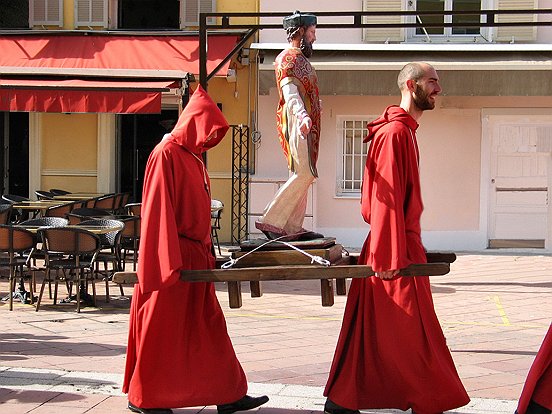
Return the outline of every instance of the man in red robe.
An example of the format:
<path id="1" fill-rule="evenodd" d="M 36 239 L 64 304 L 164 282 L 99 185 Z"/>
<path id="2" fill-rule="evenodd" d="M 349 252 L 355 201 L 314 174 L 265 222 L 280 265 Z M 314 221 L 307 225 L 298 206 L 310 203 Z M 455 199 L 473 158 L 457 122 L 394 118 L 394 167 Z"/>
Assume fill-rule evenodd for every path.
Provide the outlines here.
<path id="1" fill-rule="evenodd" d="M 317 18 L 313 15 L 297 11 L 284 19 L 283 24 L 287 32 L 289 46 L 278 55 L 275 61 L 275 72 L 279 97 L 277 112 L 277 127 L 279 140 L 288 163 L 288 167 L 291 174 L 289 178 L 266 207 L 263 215 L 255 224 L 269 239 L 284 238 L 287 240 L 308 240 L 323 238 L 322 234 L 303 229 L 303 225 L 307 204 L 308 189 L 318 175 L 316 167 L 319 146 L 321 110 L 316 72 L 308 60 L 312 54 L 312 45 L 316 38 L 316 28 Z"/>
<path id="2" fill-rule="evenodd" d="M 180 116 L 173 131 L 165 136 L 151 153 L 146 167 L 143 190 L 140 253 L 138 265 L 138 283 L 135 287 L 131 305 L 129 334 L 123 392 L 128 393 L 128 407 L 132 412 L 147 413 L 171 413 L 170 408 L 210 405 L 217 405 L 218 413 L 228 414 L 257 407 L 269 400 L 266 396 L 255 398 L 246 395 L 247 381 L 228 335 L 224 316 L 216 296 L 213 283 L 184 282 L 180 280 L 180 270 L 215 268 L 215 262 L 210 234 L 210 185 L 207 171 L 202 160 L 202 153 L 218 144 L 230 128 L 221 111 L 202 88 L 198 87 Z"/>
<path id="3" fill-rule="evenodd" d="M 359 414 L 359 409 L 378 408 L 412 409 L 416 414 L 435 414 L 467 404 L 470 400 L 457 373 L 434 309 L 429 277 L 400 277 L 400 270 L 413 263 L 426 263 L 426 257 L 421 238 L 420 218 L 423 210 L 419 174 L 419 155 L 416 137 L 417 122 L 425 110 L 431 110 L 441 89 L 435 68 L 427 64 L 414 62 L 406 65 L 398 75 L 398 85 L 401 92 L 401 106 L 389 106 L 377 120 L 368 124 L 368 135 L 364 141 L 371 143 L 367 157 L 362 190 L 361 211 L 366 222 L 370 224 L 370 234 L 365 242 L 358 263 L 372 265 L 377 277 L 353 280 L 348 297 L 341 331 L 324 394 L 327 398 L 324 411 L 329 414 Z"/>
<path id="4" fill-rule="evenodd" d="M 532 365 L 528 374 L 518 405 L 516 414 L 551 414 L 552 410 L 552 324 L 551 324 Z"/>

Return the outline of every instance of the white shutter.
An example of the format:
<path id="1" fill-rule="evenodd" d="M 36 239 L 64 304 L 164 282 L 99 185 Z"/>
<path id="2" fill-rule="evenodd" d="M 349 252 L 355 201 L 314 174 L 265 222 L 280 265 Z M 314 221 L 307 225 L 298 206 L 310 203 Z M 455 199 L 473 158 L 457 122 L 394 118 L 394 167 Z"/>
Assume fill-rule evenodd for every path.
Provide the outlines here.
<path id="1" fill-rule="evenodd" d="M 216 0 L 180 0 L 181 10 L 181 27 L 194 26 L 199 26 L 199 13 L 202 12 L 203 13 L 216 12 Z M 214 20 L 212 19 L 208 19 L 208 24 Z"/>
<path id="2" fill-rule="evenodd" d="M 32 25 L 53 25 L 61 27 L 63 26 L 63 0 L 31 0 L 30 18 Z"/>
<path id="3" fill-rule="evenodd" d="M 107 27 L 107 21 L 108 7 L 107 0 L 75 0 L 75 27 L 82 26 L 96 26 Z"/>
<path id="4" fill-rule="evenodd" d="M 383 28 L 381 29 L 363 28 L 363 41 L 366 42 L 387 42 L 386 41 L 399 42 L 404 40 L 404 34 L 402 28 Z M 363 11 L 401 11 L 402 4 L 402 0 L 363 0 Z M 375 17 L 363 16 L 363 23 L 374 23 L 378 24 L 389 23 L 401 23 L 401 16 L 373 16 Z"/>
<path id="5" fill-rule="evenodd" d="M 506 27 L 495 27 L 496 35 L 495 40 L 501 42 L 519 42 L 536 41 L 536 36 L 537 26 Z M 499 10 L 518 9 L 536 9 L 536 0 L 498 0 L 497 2 Z M 496 22 L 532 22 L 536 21 L 536 15 L 530 14 L 526 15 L 500 15 L 496 16 Z"/>

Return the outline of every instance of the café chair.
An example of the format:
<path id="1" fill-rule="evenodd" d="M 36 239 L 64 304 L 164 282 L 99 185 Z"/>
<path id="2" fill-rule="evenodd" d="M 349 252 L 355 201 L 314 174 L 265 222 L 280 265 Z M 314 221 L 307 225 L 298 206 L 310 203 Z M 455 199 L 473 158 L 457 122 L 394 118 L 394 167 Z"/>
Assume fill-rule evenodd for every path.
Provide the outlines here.
<path id="1" fill-rule="evenodd" d="M 9 267 L 9 310 L 13 311 L 13 298 L 15 291 L 15 282 L 18 273 L 20 277 L 20 290 L 24 291 L 24 266 L 30 271 L 29 260 L 36 243 L 36 236 L 32 232 L 14 225 L 0 224 L 0 252 L 8 254 L 8 258 L 0 261 L 0 266 L 5 267 Z M 30 292 L 30 300 L 32 304 L 34 297 L 32 278 L 29 284 Z M 22 298 L 23 303 L 26 298 Z"/>
<path id="2" fill-rule="evenodd" d="M 81 206 L 81 202 L 71 202 L 67 203 L 63 203 L 58 205 L 52 206 L 47 208 L 44 213 L 44 217 L 60 217 L 65 218 L 77 205 Z"/>
<path id="3" fill-rule="evenodd" d="M 116 214 L 121 215 L 126 213 L 125 207 L 130 197 L 130 193 L 128 192 L 122 192 L 124 193 L 120 193 L 116 194 L 116 197 L 114 205 L 114 214 Z"/>
<path id="4" fill-rule="evenodd" d="M 96 307 L 96 293 L 94 271 L 96 257 L 101 248 L 100 240 L 98 236 L 86 230 L 73 227 L 42 228 L 38 231 L 44 245 L 46 274 L 42 283 L 35 310 L 39 311 L 46 281 L 51 279 L 51 275 L 55 272 L 54 281 L 54 292 L 53 305 L 57 303 L 58 283 L 60 279 L 59 273 L 61 270 L 65 280 L 69 279 L 69 285 L 75 284 L 76 290 L 77 313 L 81 311 L 81 295 L 85 294 L 88 281 L 92 286 L 92 304 Z M 71 296 L 71 289 L 69 289 L 69 296 Z M 60 252 L 63 256 L 59 257 Z"/>
<path id="5" fill-rule="evenodd" d="M 141 207 L 142 203 L 129 203 L 124 206 L 125 211 L 128 215 L 133 216 L 141 216 Z"/>
<path id="6" fill-rule="evenodd" d="M 218 235 L 218 231 L 221 228 L 220 223 L 221 216 L 224 206 L 222 202 L 218 200 L 214 199 L 211 202 L 211 237 L 213 244 L 217 246 L 218 248 L 219 255 L 222 255 L 221 251 L 219 239 Z"/>
<path id="7" fill-rule="evenodd" d="M 12 222 L 16 223 L 25 220 L 29 219 L 29 212 L 19 209 L 14 209 L 12 213 Z M 2 199 L 13 204 L 25 201 L 30 201 L 29 198 L 17 195 L 9 194 L 2 195 Z"/>
<path id="8" fill-rule="evenodd" d="M 12 204 L 8 202 L 4 204 L 0 204 L 0 224 L 9 224 L 11 219 L 12 209 Z"/>
<path id="9" fill-rule="evenodd" d="M 93 219 L 83 221 L 78 224 L 80 226 L 89 226 L 100 227 L 113 230 L 105 233 L 98 234 L 100 241 L 101 249 L 96 258 L 96 275 L 102 276 L 105 282 L 106 294 L 106 302 L 110 302 L 109 283 L 114 272 L 121 270 L 120 265 L 119 248 L 121 232 L 125 224 L 119 220 L 107 219 Z M 119 285 L 121 296 L 124 296 L 123 286 Z M 100 264 L 103 264 L 103 270 L 100 269 Z M 111 269 L 109 269 L 108 263 L 111 263 Z"/>
<path id="10" fill-rule="evenodd" d="M 98 209 L 100 209 L 108 211 L 111 213 L 115 212 L 116 207 L 117 195 L 115 194 L 109 194 L 96 198 L 94 203 L 93 208 Z"/>
<path id="11" fill-rule="evenodd" d="M 119 219 L 124 223 L 124 227 L 121 233 L 120 248 L 119 247 L 121 263 L 120 268 L 123 271 L 125 268 L 126 260 L 128 255 L 132 254 L 133 271 L 136 271 L 139 249 L 141 225 L 141 218 L 138 216 L 127 216 L 129 217 Z"/>
<path id="12" fill-rule="evenodd" d="M 82 207 L 80 208 L 76 208 L 66 215 L 67 219 L 69 220 L 70 224 L 77 224 L 84 220 L 89 220 L 95 218 L 109 217 L 113 214 L 108 211 L 102 209 L 98 209 L 86 207 Z"/>
<path id="13" fill-rule="evenodd" d="M 30 229 L 30 228 L 53 227 L 63 227 L 69 224 L 67 219 L 60 217 L 41 217 L 37 218 L 31 219 L 18 223 L 18 227 Z M 37 260 L 44 260 L 45 256 L 42 246 L 42 240 L 40 239 L 40 235 L 37 230 L 37 235 L 35 248 L 31 258 L 32 262 L 33 270 L 37 271 L 40 270 L 44 270 L 44 268 L 37 268 Z M 36 279 L 33 277 L 33 287 L 36 292 Z M 52 298 L 51 288 L 51 284 L 49 281 L 49 297 Z"/>

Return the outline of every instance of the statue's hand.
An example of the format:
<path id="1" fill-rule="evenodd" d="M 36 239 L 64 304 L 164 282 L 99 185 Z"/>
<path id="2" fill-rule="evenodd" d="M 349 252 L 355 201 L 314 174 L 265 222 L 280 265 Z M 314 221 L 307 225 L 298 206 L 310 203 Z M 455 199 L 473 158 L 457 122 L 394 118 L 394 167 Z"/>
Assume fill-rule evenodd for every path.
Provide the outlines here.
<path id="1" fill-rule="evenodd" d="M 310 130 L 312 126 L 312 121 L 310 117 L 309 116 L 305 116 L 307 117 L 304 117 L 302 121 L 301 120 L 300 130 L 302 138 L 305 139 L 310 131 Z"/>

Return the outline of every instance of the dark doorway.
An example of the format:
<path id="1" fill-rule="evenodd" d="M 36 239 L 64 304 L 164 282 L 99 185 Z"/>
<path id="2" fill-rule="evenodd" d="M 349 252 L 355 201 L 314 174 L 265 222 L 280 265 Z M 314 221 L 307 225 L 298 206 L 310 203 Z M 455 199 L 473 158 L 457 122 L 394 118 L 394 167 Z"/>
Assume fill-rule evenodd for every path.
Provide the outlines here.
<path id="1" fill-rule="evenodd" d="M 118 134 L 120 138 L 119 145 L 119 162 L 120 170 L 118 175 L 120 178 L 120 192 L 131 192 L 131 200 L 135 202 L 140 202 L 142 197 L 142 190 L 145 167 L 150 153 L 153 149 L 160 141 L 166 133 L 170 132 L 178 119 L 178 109 L 172 110 L 162 110 L 160 114 L 136 115 L 120 115 L 118 124 L 119 128 Z"/>
<path id="2" fill-rule="evenodd" d="M 25 112 L 0 112 L 0 140 L 3 149 L 0 154 L 0 166 L 2 174 L 1 186 L 2 194 L 11 194 L 29 197 L 29 114 Z"/>
<path id="3" fill-rule="evenodd" d="M 179 10 L 180 4 L 178 0 L 118 0 L 118 29 L 179 29 Z"/>

